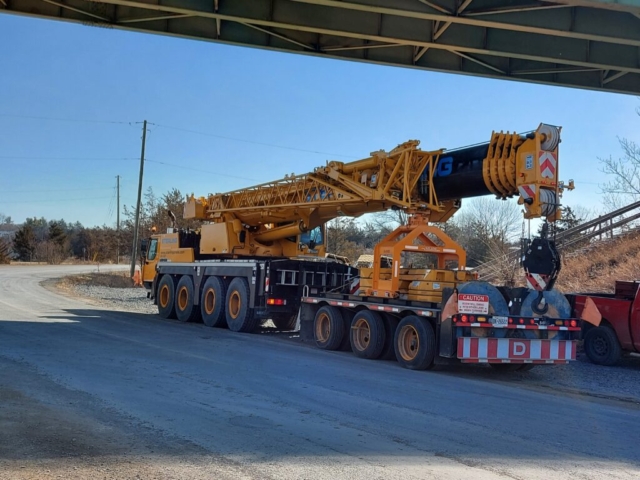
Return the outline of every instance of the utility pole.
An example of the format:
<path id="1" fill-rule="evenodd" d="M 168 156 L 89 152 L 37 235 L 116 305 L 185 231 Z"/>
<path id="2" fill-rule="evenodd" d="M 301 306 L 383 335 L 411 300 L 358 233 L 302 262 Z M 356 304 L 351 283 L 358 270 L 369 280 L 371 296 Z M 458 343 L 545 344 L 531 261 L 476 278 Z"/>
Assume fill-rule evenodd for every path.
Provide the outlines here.
<path id="1" fill-rule="evenodd" d="M 147 121 L 144 119 L 143 126 L 143 131 L 141 152 L 139 180 L 137 202 L 134 231 L 133 234 L 133 240 L 130 273 L 132 279 L 135 273 L 135 269 L 138 247 L 138 235 L 140 215 L 143 179 L 144 163 L 145 149 L 147 126 Z"/>
<path id="2" fill-rule="evenodd" d="M 115 263 L 119 264 L 120 240 L 120 175 L 116 175 L 117 183 L 117 262 Z"/>

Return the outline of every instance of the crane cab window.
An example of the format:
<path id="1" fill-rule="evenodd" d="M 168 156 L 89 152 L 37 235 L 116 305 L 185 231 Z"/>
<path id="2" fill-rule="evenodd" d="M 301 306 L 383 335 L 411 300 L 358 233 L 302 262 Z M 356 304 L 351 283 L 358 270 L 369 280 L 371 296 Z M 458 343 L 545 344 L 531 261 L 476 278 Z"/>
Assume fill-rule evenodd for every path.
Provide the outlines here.
<path id="1" fill-rule="evenodd" d="M 148 251 L 147 256 L 147 260 L 151 261 L 155 259 L 157 252 L 158 239 L 156 238 L 155 238 L 151 240 Z"/>
<path id="2" fill-rule="evenodd" d="M 323 244 L 323 231 L 322 227 L 317 227 L 309 231 L 302 233 L 300 236 L 300 240 L 302 244 L 309 245 L 311 242 L 314 245 L 319 245 Z"/>

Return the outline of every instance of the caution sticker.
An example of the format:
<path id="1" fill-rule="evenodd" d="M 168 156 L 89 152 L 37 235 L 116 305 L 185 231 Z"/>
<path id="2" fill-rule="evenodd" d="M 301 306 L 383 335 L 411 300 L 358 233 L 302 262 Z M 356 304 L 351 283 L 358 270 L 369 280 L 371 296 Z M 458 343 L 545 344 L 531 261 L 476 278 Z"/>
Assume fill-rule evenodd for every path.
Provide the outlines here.
<path id="1" fill-rule="evenodd" d="M 469 294 L 458 294 L 458 309 L 459 313 L 470 314 L 481 314 L 488 315 L 489 311 L 489 298 L 487 295 Z"/>

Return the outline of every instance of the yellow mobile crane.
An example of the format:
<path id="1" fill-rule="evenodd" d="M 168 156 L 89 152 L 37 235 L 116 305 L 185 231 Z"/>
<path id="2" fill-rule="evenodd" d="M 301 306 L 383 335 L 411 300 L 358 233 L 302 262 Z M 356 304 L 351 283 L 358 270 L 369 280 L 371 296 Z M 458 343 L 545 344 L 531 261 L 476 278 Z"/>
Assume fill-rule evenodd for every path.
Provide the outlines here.
<path id="1" fill-rule="evenodd" d="M 203 220 L 199 231 L 169 230 L 166 234 L 154 235 L 144 246 L 143 282 L 162 316 L 188 322 L 200 318 L 209 326 L 227 326 L 233 331 L 250 332 L 268 318 L 280 329 L 294 329 L 299 311 L 301 336 L 326 349 L 351 348 L 357 355 L 368 358 L 395 357 L 407 368 L 426 368 L 438 357 L 502 364 L 506 362 L 565 362 L 575 357 L 575 340 L 579 331 L 566 299 L 552 288 L 561 265 L 553 241 L 540 237 L 529 245 L 523 262 L 531 289 L 510 292 L 479 281 L 466 268 L 466 253 L 456 242 L 432 224 L 446 221 L 461 207 L 461 199 L 490 194 L 502 199 L 517 196 L 527 218 L 543 217 L 552 222 L 560 218 L 559 200 L 565 185 L 558 181 L 558 151 L 560 128 L 544 124 L 528 134 L 493 132 L 489 142 L 456 150 L 422 151 L 415 140 L 401 144 L 389 152 L 378 151 L 361 160 L 347 163 L 332 161 L 312 172 L 222 194 L 186 198 L 184 218 Z M 374 248 L 374 268 L 360 270 L 326 257 L 324 223 L 340 216 L 353 216 L 399 208 L 410 214 L 409 225 L 399 227 Z M 392 268 L 382 268 L 383 256 Z"/>

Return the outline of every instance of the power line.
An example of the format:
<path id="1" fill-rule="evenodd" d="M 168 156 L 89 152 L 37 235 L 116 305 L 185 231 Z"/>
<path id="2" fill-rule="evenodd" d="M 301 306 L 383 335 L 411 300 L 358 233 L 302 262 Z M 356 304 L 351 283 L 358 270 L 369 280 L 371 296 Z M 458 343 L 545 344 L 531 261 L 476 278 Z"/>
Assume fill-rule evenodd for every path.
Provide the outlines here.
<path id="1" fill-rule="evenodd" d="M 114 197 L 85 197 L 81 198 L 69 198 L 53 200 L 49 199 L 45 200 L 18 200 L 7 202 L 4 201 L 0 202 L 0 205 L 11 203 L 21 203 L 27 205 L 34 203 L 49 203 L 72 202 L 81 202 L 79 201 L 85 202 L 88 200 L 107 200 Z"/>
<path id="2" fill-rule="evenodd" d="M 110 124 L 119 124 L 132 125 L 136 123 L 132 121 L 124 121 L 102 120 L 82 119 L 50 117 L 38 116 L 23 115 L 7 114 L 0 113 L 0 117 L 10 118 L 31 119 L 51 121 L 82 123 Z"/>
<path id="3" fill-rule="evenodd" d="M 195 171 L 212 174 L 212 175 L 221 176 L 238 179 L 245 180 L 254 181 L 258 181 L 251 178 L 239 176 L 230 175 L 212 171 L 195 168 L 171 163 L 154 160 L 147 159 L 146 157 L 145 162 L 150 162 L 163 165 L 189 170 Z"/>
<path id="4" fill-rule="evenodd" d="M 124 161 L 137 160 L 133 157 L 50 157 L 28 156 L 0 156 L 0 159 L 19 160 L 53 160 L 74 161 L 78 160 L 99 161 Z"/>
<path id="5" fill-rule="evenodd" d="M 56 192 L 79 191 L 85 191 L 106 190 L 110 190 L 114 187 L 89 187 L 91 188 L 59 189 L 46 189 L 24 190 L 1 190 L 0 194 L 9 193 L 31 193 L 52 192 Z"/>
<path id="6" fill-rule="evenodd" d="M 288 150 L 336 157 L 351 158 L 356 159 L 360 157 L 350 155 L 326 152 L 286 146 L 251 140 L 214 134 L 192 130 L 184 128 L 170 126 L 159 124 L 151 124 L 159 127 L 179 131 L 222 139 L 234 141 L 238 142 Z"/>

